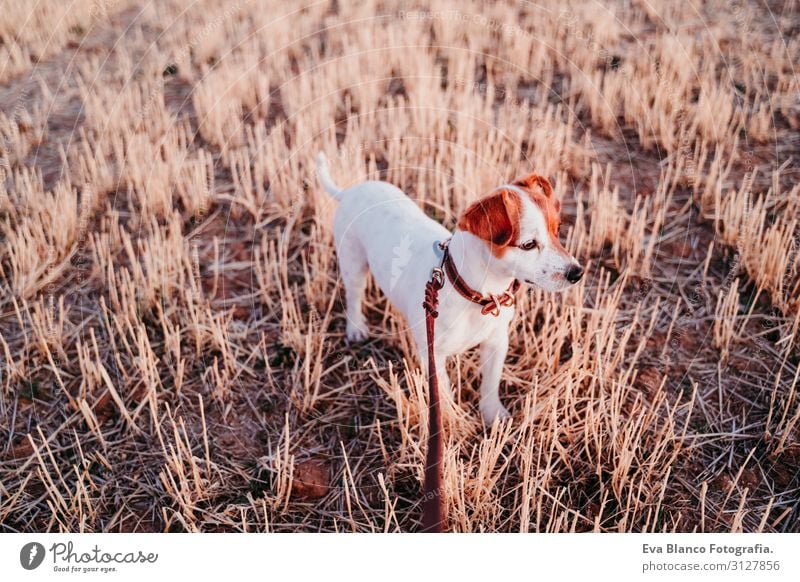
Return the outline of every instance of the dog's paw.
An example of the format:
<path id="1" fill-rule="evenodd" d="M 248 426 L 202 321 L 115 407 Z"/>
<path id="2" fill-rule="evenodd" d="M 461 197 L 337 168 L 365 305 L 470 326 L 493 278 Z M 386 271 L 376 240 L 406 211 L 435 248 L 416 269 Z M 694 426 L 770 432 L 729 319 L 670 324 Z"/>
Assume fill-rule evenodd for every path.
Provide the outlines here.
<path id="1" fill-rule="evenodd" d="M 356 343 L 364 341 L 368 338 L 368 334 L 365 324 L 356 324 L 352 322 L 348 322 L 346 332 L 346 339 L 348 343 Z"/>
<path id="2" fill-rule="evenodd" d="M 510 413 L 499 401 L 497 402 L 480 403 L 480 411 L 487 426 L 491 426 L 495 420 L 503 421 L 512 417 Z"/>

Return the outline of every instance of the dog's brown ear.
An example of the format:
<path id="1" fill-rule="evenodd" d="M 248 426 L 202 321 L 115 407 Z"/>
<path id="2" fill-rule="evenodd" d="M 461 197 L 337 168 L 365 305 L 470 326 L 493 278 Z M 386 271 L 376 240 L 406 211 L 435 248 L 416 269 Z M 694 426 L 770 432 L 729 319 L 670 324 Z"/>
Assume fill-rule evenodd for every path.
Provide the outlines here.
<path id="1" fill-rule="evenodd" d="M 464 213 L 458 223 L 459 228 L 469 232 L 476 236 L 497 246 L 505 246 L 516 242 L 518 237 L 522 203 L 517 193 L 506 189 L 502 189 L 473 203 Z"/>
<path id="2" fill-rule="evenodd" d="M 552 187 L 549 181 L 545 178 L 537 174 L 531 174 L 523 178 L 517 180 L 512 184 L 525 190 L 535 202 L 536 193 L 541 193 L 546 198 L 550 200 L 555 210 L 556 214 L 560 214 L 561 208 L 561 201 L 554 196 Z"/>
<path id="3" fill-rule="evenodd" d="M 553 191 L 551 185 L 547 179 L 537 174 L 529 174 L 531 175 L 516 180 L 513 185 L 518 186 L 527 190 L 532 193 L 534 192 L 537 186 L 538 186 L 547 198 L 552 198 Z"/>

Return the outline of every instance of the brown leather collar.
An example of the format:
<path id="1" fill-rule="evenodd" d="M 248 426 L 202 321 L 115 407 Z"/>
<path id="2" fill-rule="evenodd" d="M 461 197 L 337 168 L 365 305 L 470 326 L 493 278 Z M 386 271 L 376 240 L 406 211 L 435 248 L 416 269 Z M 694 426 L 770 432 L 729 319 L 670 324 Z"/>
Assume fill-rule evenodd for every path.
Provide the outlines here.
<path id="1" fill-rule="evenodd" d="M 463 279 L 458 272 L 449 251 L 447 241 L 439 245 L 443 251 L 443 255 L 442 266 L 447 277 L 453 286 L 460 295 L 469 301 L 482 307 L 481 313 L 484 315 L 490 314 L 496 317 L 500 312 L 500 307 L 506 307 L 513 306 L 516 300 L 514 295 L 520 286 L 519 280 L 513 280 L 504 292 L 498 295 L 485 295 L 471 288 Z"/>

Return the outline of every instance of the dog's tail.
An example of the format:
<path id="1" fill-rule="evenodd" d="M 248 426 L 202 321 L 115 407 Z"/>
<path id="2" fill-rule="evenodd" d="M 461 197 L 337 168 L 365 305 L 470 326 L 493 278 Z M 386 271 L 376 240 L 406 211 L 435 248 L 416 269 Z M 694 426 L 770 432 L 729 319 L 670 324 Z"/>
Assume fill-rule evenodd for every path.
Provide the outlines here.
<path id="1" fill-rule="evenodd" d="M 326 155 L 322 152 L 317 153 L 317 174 L 319 179 L 323 186 L 335 199 L 340 200 L 343 190 L 334 183 L 330 175 Z"/>

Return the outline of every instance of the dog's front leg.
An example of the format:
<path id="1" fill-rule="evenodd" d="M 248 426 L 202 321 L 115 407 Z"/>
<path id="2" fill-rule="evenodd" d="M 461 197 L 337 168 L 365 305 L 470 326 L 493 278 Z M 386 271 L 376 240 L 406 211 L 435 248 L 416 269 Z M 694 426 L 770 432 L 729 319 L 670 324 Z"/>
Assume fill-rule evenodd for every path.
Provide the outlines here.
<path id="1" fill-rule="evenodd" d="M 505 419 L 510 417 L 510 413 L 501 403 L 499 397 L 499 385 L 504 364 L 508 349 L 508 336 L 506 332 L 482 343 L 480 347 L 481 371 L 482 376 L 480 390 L 480 399 L 479 408 L 487 425 L 491 425 L 495 419 Z"/>

